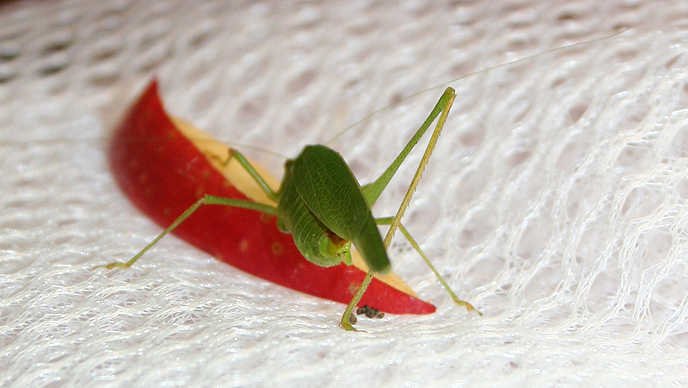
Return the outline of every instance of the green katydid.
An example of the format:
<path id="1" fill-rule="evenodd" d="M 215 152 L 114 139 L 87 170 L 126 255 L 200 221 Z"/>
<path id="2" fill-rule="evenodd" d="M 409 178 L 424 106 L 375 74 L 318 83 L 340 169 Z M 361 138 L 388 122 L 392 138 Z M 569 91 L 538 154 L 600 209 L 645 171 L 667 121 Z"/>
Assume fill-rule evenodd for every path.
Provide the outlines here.
<path id="1" fill-rule="evenodd" d="M 115 262 L 104 266 L 109 269 L 129 267 L 162 238 L 176 227 L 201 206 L 210 204 L 251 209 L 277 217 L 278 226 L 283 232 L 292 234 L 296 246 L 306 259 L 320 266 L 330 266 L 344 263 L 351 264 L 351 244 L 355 246 L 370 269 L 352 299 L 341 320 L 341 326 L 347 330 L 355 330 L 350 322 L 352 311 L 362 297 L 374 274 L 389 272 L 390 263 L 386 250 L 398 228 L 423 258 L 456 303 L 470 310 L 474 309 L 470 303 L 460 300 L 445 282 L 400 221 L 409 203 L 445 123 L 455 96 L 455 89 L 447 88 L 428 117 L 401 152 L 380 177 L 370 184 L 361 186 L 340 154 L 324 145 L 307 145 L 296 158 L 285 162 L 285 172 L 279 189 L 274 191 L 241 153 L 230 148 L 227 163 L 233 158 L 246 170 L 267 196 L 278 205 L 273 206 L 250 201 L 205 195 L 183 213 L 150 243 L 126 263 Z M 371 210 L 372 204 L 376 201 L 407 156 L 439 114 L 439 119 L 420 163 L 399 209 L 394 217 L 374 219 Z M 378 229 L 377 225 L 390 225 L 384 241 Z"/>

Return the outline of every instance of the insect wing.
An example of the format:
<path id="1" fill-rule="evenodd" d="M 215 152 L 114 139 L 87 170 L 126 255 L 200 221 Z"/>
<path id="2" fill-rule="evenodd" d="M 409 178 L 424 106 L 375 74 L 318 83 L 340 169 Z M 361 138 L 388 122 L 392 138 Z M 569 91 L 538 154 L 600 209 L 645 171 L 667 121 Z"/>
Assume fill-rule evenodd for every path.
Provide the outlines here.
<path id="1" fill-rule="evenodd" d="M 292 175 L 296 189 L 307 207 L 313 212 L 324 225 L 340 237 L 353 242 L 370 268 L 378 272 L 385 272 L 391 267 L 381 237 L 360 186 L 346 163 L 338 153 L 327 147 L 320 145 L 311 145 L 305 147 L 301 154 L 294 160 Z"/>
<path id="2" fill-rule="evenodd" d="M 353 243 L 361 254 L 369 268 L 376 272 L 385 273 L 389 271 L 391 267 L 384 245 L 375 221 L 372 216 L 367 221 L 358 236 L 353 239 Z"/>
<path id="3" fill-rule="evenodd" d="M 308 145 L 294 161 L 292 176 L 296 189 L 305 204 L 316 216 L 326 226 L 341 238 L 348 240 L 352 240 L 359 234 L 368 218 L 372 218 L 372 214 L 365 201 L 360 187 L 353 174 L 339 154 L 327 147 L 319 145 Z"/>

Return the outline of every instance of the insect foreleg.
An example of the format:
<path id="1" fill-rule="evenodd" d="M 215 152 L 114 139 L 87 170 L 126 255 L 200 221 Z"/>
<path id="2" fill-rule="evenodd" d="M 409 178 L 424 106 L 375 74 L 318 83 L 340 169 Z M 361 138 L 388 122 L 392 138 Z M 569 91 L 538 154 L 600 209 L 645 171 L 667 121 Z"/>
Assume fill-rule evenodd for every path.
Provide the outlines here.
<path id="1" fill-rule="evenodd" d="M 437 277 L 439 281 L 457 304 L 466 307 L 468 311 L 475 310 L 478 314 L 482 316 L 482 313 L 477 310 L 469 303 L 458 298 L 425 254 L 415 240 L 401 223 L 399 223 L 399 229 L 408 241 L 423 259 Z M 379 218 L 375 220 L 378 225 L 389 225 L 393 222 L 393 217 L 388 217 L 384 218 Z"/>
<path id="2" fill-rule="evenodd" d="M 277 208 L 267 205 L 246 200 L 237 199 L 214 196 L 206 194 L 183 213 L 168 227 L 131 259 L 125 263 L 114 262 L 107 265 L 93 267 L 94 269 L 103 267 L 110 269 L 117 267 L 120 268 L 128 268 L 163 237 L 174 229 L 194 212 L 202 205 L 220 205 L 243 208 L 257 211 L 276 216 L 277 214 Z"/>

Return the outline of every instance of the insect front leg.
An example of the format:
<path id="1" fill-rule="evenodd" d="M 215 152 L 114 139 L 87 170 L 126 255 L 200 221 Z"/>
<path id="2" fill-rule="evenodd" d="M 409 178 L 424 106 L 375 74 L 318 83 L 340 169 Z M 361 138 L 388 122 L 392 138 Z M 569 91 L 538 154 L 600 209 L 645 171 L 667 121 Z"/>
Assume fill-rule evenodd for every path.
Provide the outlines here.
<path id="1" fill-rule="evenodd" d="M 114 262 L 106 265 L 98 266 L 94 267 L 94 269 L 103 267 L 109 269 L 116 268 L 128 268 L 161 239 L 197 210 L 200 206 L 209 204 L 243 208 L 258 211 L 275 216 L 277 215 L 277 208 L 267 205 L 250 201 L 216 196 L 206 194 L 183 213 L 168 227 L 131 259 L 125 263 Z"/>
<path id="2" fill-rule="evenodd" d="M 458 298 L 425 254 L 415 240 L 403 225 L 404 224 L 399 223 L 399 229 L 408 241 L 423 259 L 437 277 L 439 281 L 457 304 L 466 307 L 468 311 L 475 310 L 482 317 L 482 313 L 474 308 L 471 304 Z M 393 217 L 388 217 L 384 218 L 379 218 L 375 220 L 378 225 L 390 225 L 393 221 Z"/>

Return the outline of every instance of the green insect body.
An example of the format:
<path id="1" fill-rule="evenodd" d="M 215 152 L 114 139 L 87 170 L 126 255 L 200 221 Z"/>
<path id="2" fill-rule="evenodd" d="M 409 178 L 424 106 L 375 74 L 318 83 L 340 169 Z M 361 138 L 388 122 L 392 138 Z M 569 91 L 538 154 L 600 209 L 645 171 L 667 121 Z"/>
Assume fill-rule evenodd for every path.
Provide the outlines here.
<path id="1" fill-rule="evenodd" d="M 350 245 L 353 243 L 371 269 L 377 272 L 387 272 L 391 267 L 377 226 L 360 185 L 340 154 L 326 146 L 318 145 L 308 145 L 297 158 L 286 163 L 284 176 L 277 195 L 278 205 L 278 226 L 283 232 L 291 233 L 300 252 L 310 261 L 321 266 L 329 266 L 336 265 L 343 261 L 350 265 Z"/>

